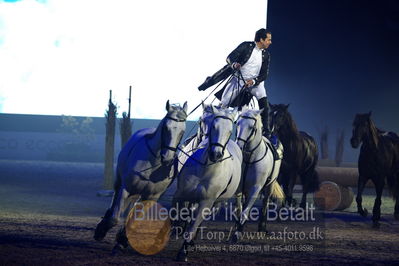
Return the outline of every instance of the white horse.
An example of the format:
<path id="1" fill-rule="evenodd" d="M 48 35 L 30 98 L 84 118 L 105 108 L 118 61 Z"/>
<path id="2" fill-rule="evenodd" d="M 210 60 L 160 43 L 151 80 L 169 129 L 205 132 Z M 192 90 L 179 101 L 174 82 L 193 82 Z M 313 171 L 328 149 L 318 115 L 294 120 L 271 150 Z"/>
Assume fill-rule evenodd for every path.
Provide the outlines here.
<path id="1" fill-rule="evenodd" d="M 161 121 L 157 128 L 145 128 L 138 131 L 130 138 L 119 154 L 114 189 L 114 194 L 110 208 L 106 212 L 102 220 L 100 221 L 95 230 L 94 238 L 99 241 L 103 239 L 108 231 L 118 223 L 128 197 L 133 198 L 133 202 L 140 200 L 152 200 L 156 201 L 166 189 L 173 179 L 174 170 L 173 167 L 173 160 L 175 159 L 176 151 L 185 131 L 187 114 L 187 102 L 184 103 L 183 107 L 172 105 L 167 101 L 166 106 L 167 114 Z M 127 239 L 123 239 L 123 246 L 127 247 Z M 123 229 L 118 235 L 123 238 Z"/>
<path id="2" fill-rule="evenodd" d="M 264 193 L 263 206 L 258 229 L 260 231 L 266 231 L 266 219 L 268 199 L 272 196 L 280 199 L 284 198 L 284 194 L 277 180 L 280 168 L 283 151 L 283 147 L 280 143 L 277 149 L 280 159 L 276 160 L 273 155 L 270 142 L 266 137 L 262 136 L 261 110 L 248 109 L 244 109 L 237 121 L 237 136 L 236 141 L 243 154 L 242 177 L 240 185 L 237 191 L 237 204 L 240 220 L 236 227 L 237 231 L 241 232 L 245 223 L 248 219 L 249 213 L 263 188 Z M 242 207 L 242 198 L 244 198 L 244 203 Z"/>
<path id="3" fill-rule="evenodd" d="M 206 139 L 208 130 L 208 126 L 211 122 L 213 118 L 213 114 L 212 110 L 211 105 L 202 104 L 203 109 L 203 113 L 198 121 L 199 125 L 198 126 L 197 133 L 187 139 L 181 149 L 177 152 L 178 166 L 177 168 L 179 173 L 186 160 L 199 148 L 201 142 Z"/>
<path id="4" fill-rule="evenodd" d="M 192 244 L 198 229 L 204 218 L 204 211 L 211 210 L 215 203 L 219 200 L 232 197 L 236 191 L 240 181 L 241 175 L 242 154 L 237 144 L 229 138 L 232 133 L 234 121 L 237 111 L 231 111 L 227 109 L 218 109 L 212 106 L 211 109 L 213 114 L 211 122 L 208 128 L 208 136 L 195 151 L 186 161 L 177 178 L 178 182 L 178 186 L 173 201 L 175 207 L 183 206 L 184 202 L 188 202 L 192 204 L 198 204 L 192 219 L 184 235 L 188 236 L 179 251 L 177 257 L 178 261 L 187 261 L 187 247 Z"/>
<path id="5" fill-rule="evenodd" d="M 202 104 L 203 109 L 203 113 L 198 121 L 198 126 L 197 133 L 187 138 L 183 143 L 178 149 L 176 158 L 175 163 L 175 169 L 179 172 L 188 158 L 199 148 L 201 142 L 207 137 L 208 127 L 211 121 L 213 114 L 210 105 Z M 168 188 L 164 195 L 174 195 L 177 189 L 177 178 L 172 183 Z"/>

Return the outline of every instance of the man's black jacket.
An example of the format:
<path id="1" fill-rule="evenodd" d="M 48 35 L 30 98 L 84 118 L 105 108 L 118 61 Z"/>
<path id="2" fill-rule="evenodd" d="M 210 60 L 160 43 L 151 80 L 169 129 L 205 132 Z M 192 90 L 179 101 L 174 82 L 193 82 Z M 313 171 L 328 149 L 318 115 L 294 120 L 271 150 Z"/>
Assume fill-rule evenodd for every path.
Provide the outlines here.
<path id="1" fill-rule="evenodd" d="M 233 72 L 232 64 L 236 62 L 243 65 L 248 61 L 256 44 L 255 42 L 248 42 L 250 41 L 242 43 L 234 50 L 229 54 L 226 60 L 228 64 L 211 76 L 206 78 L 205 82 L 198 87 L 199 90 L 204 90 L 225 79 L 230 76 Z M 270 55 L 266 50 L 262 50 L 262 64 L 259 75 L 255 78 L 255 82 L 254 87 L 266 79 L 269 71 Z M 214 95 L 220 100 L 224 90 L 221 90 Z"/>

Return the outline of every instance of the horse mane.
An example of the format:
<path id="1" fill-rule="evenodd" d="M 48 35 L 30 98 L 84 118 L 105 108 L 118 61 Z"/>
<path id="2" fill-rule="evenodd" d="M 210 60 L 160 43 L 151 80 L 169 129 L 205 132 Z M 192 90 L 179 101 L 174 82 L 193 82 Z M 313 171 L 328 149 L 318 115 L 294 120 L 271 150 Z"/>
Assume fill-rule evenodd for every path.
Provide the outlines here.
<path id="1" fill-rule="evenodd" d="M 373 121 L 369 117 L 369 127 L 371 135 L 371 139 L 373 146 L 374 144 L 376 148 L 378 148 L 379 142 L 379 133 L 381 132 L 375 125 Z"/>
<path id="2" fill-rule="evenodd" d="M 182 107 L 178 104 L 170 104 L 171 110 L 167 112 L 167 114 L 163 117 L 153 133 L 147 135 L 149 139 L 155 136 L 162 128 L 164 124 L 165 118 L 169 116 L 170 117 L 177 119 L 182 120 L 187 118 L 187 114 Z"/>
<path id="3" fill-rule="evenodd" d="M 247 108 L 249 109 L 243 109 L 241 114 L 240 115 L 240 116 L 244 116 L 253 117 L 255 120 L 256 118 L 256 125 L 262 125 L 262 122 L 260 112 L 261 111 L 253 109 Z"/>
<path id="4" fill-rule="evenodd" d="M 286 123 L 285 122 L 284 127 L 288 128 L 296 137 L 299 137 L 300 135 L 299 131 L 295 122 L 292 117 L 292 116 L 288 110 L 285 111 L 285 115 Z"/>
<path id="5" fill-rule="evenodd" d="M 157 133 L 161 131 L 164 123 L 165 117 L 161 119 L 161 120 L 155 129 L 156 130 L 152 133 L 150 133 L 146 136 L 150 139 L 154 137 Z"/>

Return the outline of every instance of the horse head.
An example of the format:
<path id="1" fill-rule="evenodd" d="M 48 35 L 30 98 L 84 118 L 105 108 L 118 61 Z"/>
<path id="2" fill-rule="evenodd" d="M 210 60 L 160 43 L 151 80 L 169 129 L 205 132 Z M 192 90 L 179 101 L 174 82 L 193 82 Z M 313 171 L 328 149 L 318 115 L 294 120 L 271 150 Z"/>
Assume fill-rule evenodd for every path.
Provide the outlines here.
<path id="1" fill-rule="evenodd" d="M 225 149 L 232 134 L 233 129 L 234 119 L 237 113 L 237 109 L 231 110 L 224 108 L 218 108 L 211 105 L 212 115 L 212 121 L 210 124 L 208 131 L 208 136 L 210 148 L 209 149 L 209 157 L 211 161 L 216 162 L 220 161 L 223 158 Z"/>
<path id="2" fill-rule="evenodd" d="M 187 102 L 184 103 L 183 108 L 179 105 L 170 105 L 168 99 L 166 106 L 167 113 L 163 120 L 161 138 L 162 138 L 161 149 L 161 160 L 163 164 L 170 164 L 173 160 L 178 146 L 184 134 L 186 128 L 187 110 Z"/>
<path id="3" fill-rule="evenodd" d="M 203 140 L 204 137 L 208 136 L 209 125 L 211 124 L 213 118 L 213 114 L 211 105 L 209 105 L 202 103 L 203 110 L 203 114 L 201 116 L 199 120 L 199 132 L 198 136 L 200 141 Z"/>
<path id="4" fill-rule="evenodd" d="M 243 109 L 242 112 L 237 121 L 237 134 L 236 141 L 241 150 L 242 150 L 258 136 L 261 131 L 262 125 L 261 118 L 260 114 L 261 114 L 263 110 L 247 109 Z"/>
<path id="5" fill-rule="evenodd" d="M 352 136 L 350 140 L 352 148 L 358 148 L 360 144 L 370 136 L 371 129 L 373 124 L 372 125 L 371 116 L 371 110 L 369 113 L 361 114 L 356 114 L 353 123 Z M 375 144 L 379 140 L 373 140 Z"/>
<path id="6" fill-rule="evenodd" d="M 270 114 L 272 130 L 274 132 L 278 132 L 282 126 L 286 124 L 287 120 L 290 115 L 288 111 L 289 103 L 288 105 L 282 104 L 270 104 Z"/>

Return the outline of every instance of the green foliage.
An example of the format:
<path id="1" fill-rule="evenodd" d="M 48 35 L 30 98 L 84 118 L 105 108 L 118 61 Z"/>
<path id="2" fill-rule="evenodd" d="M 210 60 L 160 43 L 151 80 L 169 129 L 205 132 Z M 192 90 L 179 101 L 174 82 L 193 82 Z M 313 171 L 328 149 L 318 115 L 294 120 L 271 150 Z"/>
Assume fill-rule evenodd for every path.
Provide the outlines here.
<path id="1" fill-rule="evenodd" d="M 92 125 L 93 125 L 93 120 L 91 117 L 87 117 L 83 119 L 79 119 L 75 117 L 71 116 L 67 116 L 63 115 L 60 127 L 59 132 L 73 134 L 75 137 L 75 141 L 73 141 L 77 144 L 89 144 L 94 140 L 95 136 L 95 132 Z"/>

